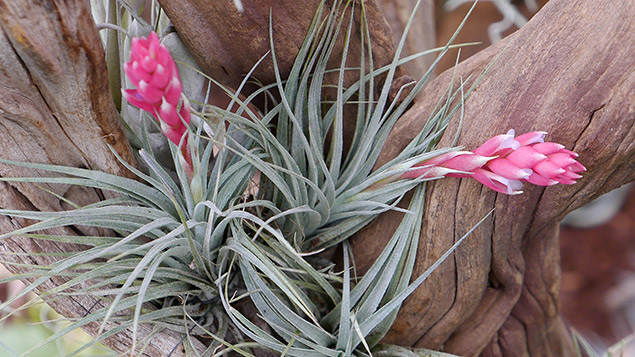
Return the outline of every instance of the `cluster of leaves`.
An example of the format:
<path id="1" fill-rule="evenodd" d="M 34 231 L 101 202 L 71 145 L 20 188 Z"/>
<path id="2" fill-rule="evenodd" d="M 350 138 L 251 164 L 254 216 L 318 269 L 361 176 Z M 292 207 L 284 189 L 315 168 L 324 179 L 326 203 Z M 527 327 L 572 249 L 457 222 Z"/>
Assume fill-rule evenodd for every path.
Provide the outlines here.
<path id="1" fill-rule="evenodd" d="M 94 343 L 130 327 L 134 333 L 133 351 L 143 349 L 162 328 L 181 332 L 188 347 L 193 335 L 208 335 L 213 341 L 203 355 L 219 355 L 232 351 L 251 356 L 254 348 L 265 348 L 288 356 L 413 355 L 411 350 L 378 344 L 393 323 L 400 305 L 461 242 L 469 232 L 421 276 L 411 282 L 424 206 L 424 180 L 388 180 L 410 169 L 412 165 L 451 149 L 433 150 L 449 119 L 463 106 L 450 104 L 467 96 L 470 90 L 450 84 L 445 96 L 418 136 L 393 160 L 372 171 L 393 124 L 401 116 L 434 69 L 434 64 L 401 101 L 389 101 L 389 90 L 397 65 L 437 50 L 442 56 L 450 46 L 400 59 L 403 38 L 391 65 L 373 69 L 370 35 L 364 21 L 360 34 L 354 31 L 352 12 L 365 10 L 348 2 L 336 1 L 328 12 L 322 2 L 289 76 L 283 80 L 278 70 L 271 28 L 271 55 L 277 80 L 241 100 L 237 92 L 226 90 L 232 101 L 226 109 L 199 102 L 201 123 L 191 128 L 194 174 L 189 178 L 181 165 L 179 148 L 169 142 L 175 171 L 161 165 L 146 134 L 133 139 L 143 147 L 138 153 L 145 171 L 124 163 L 140 180 L 134 180 L 91 170 L 29 163 L 3 162 L 46 171 L 53 177 L 9 179 L 14 181 L 79 185 L 113 193 L 100 202 L 62 212 L 40 212 L 4 210 L 0 213 L 39 221 L 33 225 L 2 235 L 0 239 L 13 235 L 87 245 L 88 249 L 61 256 L 53 265 L 34 267 L 31 273 L 12 277 L 35 279 L 17 298 L 39 287 L 52 276 L 64 276 L 68 282 L 39 295 L 46 300 L 69 295 L 89 295 L 101 303 L 92 312 L 55 334 L 51 339 L 98 320 L 103 330 Z M 403 220 L 378 259 L 363 276 L 357 277 L 347 239 L 387 209 L 403 211 Z M 35 233 L 63 226 L 90 226 L 104 229 L 109 235 L 94 237 Z M 345 45 L 339 69 L 326 68 L 338 36 L 344 36 Z M 324 102 L 325 77 L 332 72 L 338 76 L 335 102 Z M 318 253 L 335 246 L 343 247 L 342 271 Z M 249 104 L 263 94 L 272 102 L 265 112 L 255 112 Z M 344 119 L 356 122 L 349 150 L 345 151 Z M 346 67 L 348 50 L 362 53 L 360 67 Z M 410 189 L 415 190 L 407 211 L 395 206 Z M 347 72 L 359 72 L 359 79 L 348 87 L 343 84 Z M 349 48 L 351 36 L 361 36 L 363 48 Z M 246 316 L 243 307 L 254 306 L 259 316 Z M 138 333 L 142 324 L 150 325 L 152 333 L 142 336 Z M 376 89 L 379 76 L 385 84 Z"/>

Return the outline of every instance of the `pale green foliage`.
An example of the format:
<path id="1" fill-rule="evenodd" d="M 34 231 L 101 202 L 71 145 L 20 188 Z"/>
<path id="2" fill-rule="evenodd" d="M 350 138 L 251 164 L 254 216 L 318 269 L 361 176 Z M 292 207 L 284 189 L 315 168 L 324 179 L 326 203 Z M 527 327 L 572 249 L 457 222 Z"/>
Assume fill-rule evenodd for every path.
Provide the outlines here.
<path id="1" fill-rule="evenodd" d="M 374 69 L 367 26 L 355 34 L 352 22 L 343 22 L 343 13 L 361 10 L 337 0 L 330 13 L 318 12 L 288 78 L 281 78 L 276 65 L 272 31 L 271 50 L 277 81 L 240 100 L 236 93 L 226 90 L 234 101 L 225 109 L 203 104 L 199 115 L 209 127 L 193 126 L 189 142 L 193 156 L 194 175 L 188 180 L 179 160 L 180 149 L 170 143 L 175 171 L 168 170 L 156 158 L 146 132 L 132 139 L 144 148 L 138 153 L 146 173 L 129 167 L 143 182 L 89 170 L 31 163 L 1 162 L 52 172 L 49 178 L 16 178 L 11 181 L 73 184 L 114 192 L 116 197 L 65 212 L 0 211 L 6 215 L 32 219 L 40 222 L 1 236 L 28 235 L 34 238 L 85 244 L 91 248 L 60 257 L 52 266 L 33 267 L 33 272 L 15 278 L 37 278 L 21 295 L 36 288 L 53 275 L 65 276 L 68 282 L 42 295 L 45 300 L 68 294 L 87 294 L 106 303 L 54 335 L 51 340 L 92 321 L 116 321 L 120 325 L 103 331 L 96 342 L 127 327 L 136 332 L 133 350 L 149 344 L 154 335 L 137 336 L 138 325 L 151 324 L 155 333 L 165 328 L 183 333 L 186 346 L 191 335 L 207 335 L 216 340 L 204 355 L 226 352 L 219 344 L 247 356 L 255 353 L 253 347 L 270 349 L 289 356 L 319 356 L 380 355 L 403 356 L 444 355 L 430 351 L 417 351 L 378 344 L 392 324 L 400 305 L 471 232 L 465 233 L 434 265 L 411 283 L 424 206 L 423 180 L 385 180 L 402 174 L 417 163 L 451 149 L 434 150 L 437 140 L 471 89 L 450 85 L 437 109 L 417 136 L 397 158 L 372 171 L 389 132 L 433 71 L 432 67 L 400 104 L 388 100 L 389 89 L 397 66 L 416 57 L 399 59 L 403 40 L 391 65 Z M 404 219 L 379 257 L 364 276 L 356 276 L 347 239 L 386 210 L 401 210 Z M 111 237 L 59 236 L 35 234 L 47 228 L 78 225 L 100 227 L 113 232 Z M 341 244 L 344 270 L 340 272 L 316 253 Z M 346 44 L 339 69 L 326 68 L 338 34 L 345 36 Z M 338 74 L 335 103 L 324 102 L 325 74 Z M 267 95 L 272 102 L 264 113 L 255 113 L 247 105 L 259 94 Z M 343 120 L 356 122 L 350 150 L 344 149 Z M 348 51 L 360 51 L 362 60 L 357 68 L 345 67 Z M 411 188 L 415 191 L 407 211 L 395 206 Z M 345 72 L 359 73 L 359 80 L 347 88 L 343 87 Z M 244 316 L 240 306 L 255 305 L 259 316 Z M 348 48 L 353 35 L 364 39 L 362 48 Z M 356 105 L 356 118 L 344 117 L 344 106 Z M 264 329 L 249 318 L 262 319 L 269 328 Z M 384 85 L 377 90 L 376 77 L 385 76 Z M 438 50 L 443 55 L 450 45 Z"/>

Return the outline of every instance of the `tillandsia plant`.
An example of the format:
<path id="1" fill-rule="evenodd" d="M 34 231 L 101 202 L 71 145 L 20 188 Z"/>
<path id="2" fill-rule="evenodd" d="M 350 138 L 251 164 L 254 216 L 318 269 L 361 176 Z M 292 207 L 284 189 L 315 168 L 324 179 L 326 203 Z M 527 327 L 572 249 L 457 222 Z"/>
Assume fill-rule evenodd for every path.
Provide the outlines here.
<path id="1" fill-rule="evenodd" d="M 183 344 L 192 352 L 194 336 L 211 337 L 204 355 L 222 355 L 230 351 L 255 356 L 261 348 L 290 356 L 363 356 L 382 353 L 398 356 L 412 356 L 412 350 L 379 344 L 393 323 L 401 304 L 470 233 L 460 239 L 422 275 L 412 279 L 424 205 L 424 182 L 446 176 L 473 177 L 501 193 L 518 194 L 520 180 L 538 184 L 573 183 L 584 167 L 575 161 L 575 154 L 554 143 L 543 143 L 544 133 L 536 132 L 514 137 L 513 132 L 492 139 L 472 152 L 435 148 L 440 136 L 474 87 L 450 84 L 438 107 L 417 137 L 395 158 L 378 169 L 373 168 L 393 126 L 412 101 L 450 45 L 401 59 L 405 33 L 390 65 L 373 69 L 369 28 L 363 20 L 360 33 L 353 30 L 353 12 L 365 9 L 350 2 L 334 1 L 329 12 L 322 2 L 288 76 L 283 78 L 277 65 L 273 26 L 270 21 L 271 53 L 276 81 L 240 97 L 249 74 L 237 90 L 230 90 L 201 73 L 195 75 L 223 88 L 232 101 L 226 108 L 215 107 L 195 91 L 188 93 L 178 68 L 197 68 L 195 63 L 172 57 L 166 45 L 165 14 L 159 10 L 148 25 L 129 4 L 122 2 L 123 17 L 110 27 L 120 29 L 120 44 L 130 43 L 129 58 L 120 57 L 118 63 L 126 78 L 111 82 L 123 83 L 122 118 L 128 123 L 141 116 L 145 124 L 130 130 L 130 142 L 137 144 L 142 170 L 122 161 L 137 177 L 138 181 L 87 169 L 2 161 L 66 176 L 1 179 L 26 182 L 80 185 L 114 193 L 98 202 L 62 212 L 0 211 L 4 214 L 35 220 L 35 224 L 0 236 L 18 235 L 88 245 L 89 249 L 60 256 L 58 262 L 35 271 L 36 280 L 16 298 L 35 289 L 52 276 L 66 276 L 67 282 L 40 295 L 44 300 L 67 294 L 89 295 L 106 302 L 50 339 L 97 320 L 103 324 L 95 343 L 129 327 L 133 332 L 132 354 L 142 351 L 163 328 L 183 333 Z M 356 277 L 348 239 L 380 214 L 390 210 L 403 211 L 403 219 L 382 253 L 363 276 Z M 411 59 L 438 51 L 440 56 L 406 96 L 403 86 L 394 101 L 388 98 L 396 68 Z M 42 235 L 42 230 L 66 226 L 91 226 L 104 229 L 105 237 Z M 169 166 L 159 160 L 157 146 L 152 144 L 148 127 L 159 127 L 172 160 Z M 319 252 L 339 246 L 343 252 L 341 272 Z M 337 40 L 345 39 L 338 69 L 328 68 Z M 333 101 L 324 100 L 330 73 L 338 77 Z M 350 68 L 346 58 L 350 50 L 361 53 L 359 66 Z M 396 206 L 410 189 L 415 192 L 407 210 Z M 259 111 L 251 104 L 262 95 L 272 103 Z M 351 139 L 344 136 L 344 119 L 356 123 Z M 138 335 L 141 324 L 153 326 L 152 335 Z M 345 86 L 344 76 L 351 71 L 357 74 L 355 82 Z M 362 48 L 350 48 L 352 36 L 361 38 Z M 134 28 L 146 33 L 138 38 L 128 37 Z M 246 314 L 245 305 L 255 308 L 256 314 Z M 107 323 L 115 321 L 118 328 L 106 330 Z"/>

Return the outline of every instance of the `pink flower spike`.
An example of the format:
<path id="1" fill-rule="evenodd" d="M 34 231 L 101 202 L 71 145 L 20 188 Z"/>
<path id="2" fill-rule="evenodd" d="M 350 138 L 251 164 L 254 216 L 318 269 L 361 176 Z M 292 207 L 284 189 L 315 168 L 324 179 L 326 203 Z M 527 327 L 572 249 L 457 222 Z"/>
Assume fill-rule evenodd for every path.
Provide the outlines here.
<path id="1" fill-rule="evenodd" d="M 472 152 L 462 151 L 452 151 L 437 156 L 423 162 L 421 165 L 440 165 L 447 161 L 448 161 L 460 155 L 467 154 L 465 153 L 470 153 Z M 419 165 L 414 165 L 417 166 Z"/>
<path id="2" fill-rule="evenodd" d="M 543 143 L 544 139 L 547 134 L 547 132 L 541 131 L 533 131 L 535 132 L 530 132 L 516 137 L 516 140 L 523 146 L 529 145 L 537 143 Z"/>
<path id="3" fill-rule="evenodd" d="M 169 103 L 163 97 L 161 107 L 160 105 L 159 115 L 162 121 L 168 125 L 173 127 L 177 127 L 181 125 L 181 122 L 175 106 Z"/>
<path id="4" fill-rule="evenodd" d="M 147 40 L 148 56 L 152 58 L 157 58 L 158 53 L 158 49 L 160 45 L 158 35 L 153 31 L 148 35 Z"/>
<path id="5" fill-rule="evenodd" d="M 176 105 L 181 97 L 182 89 L 182 85 L 177 76 L 173 76 L 170 81 L 165 90 L 164 95 L 165 99 L 171 104 Z"/>
<path id="6" fill-rule="evenodd" d="M 125 99 L 131 104 L 141 109 L 152 113 L 154 111 L 154 107 L 141 98 L 138 94 L 136 89 L 131 89 L 123 90 L 122 88 L 122 94 Z"/>
<path id="7" fill-rule="evenodd" d="M 556 177 L 558 178 L 553 178 L 560 184 L 571 185 L 576 183 L 576 181 L 575 180 L 563 177 Z"/>
<path id="8" fill-rule="evenodd" d="M 491 160 L 495 159 L 495 157 L 487 157 L 471 153 L 470 152 L 457 156 L 443 163 L 441 166 L 460 171 L 470 172 L 476 169 L 481 167 Z"/>
<path id="9" fill-rule="evenodd" d="M 416 165 L 420 167 L 403 174 L 402 178 L 426 177 L 430 178 L 443 177 L 472 177 L 486 186 L 498 192 L 508 194 L 521 194 L 522 181 L 542 186 L 551 186 L 559 183 L 564 184 L 573 184 L 582 177 L 579 173 L 587 170 L 584 166 L 576 160 L 579 155 L 560 144 L 551 142 L 544 142 L 547 132 L 537 131 L 524 134 L 514 138 L 514 131 L 510 130 L 506 134 L 496 136 L 488 140 L 473 152 L 450 152 Z"/>
<path id="10" fill-rule="evenodd" d="M 545 142 L 547 143 L 540 143 L 532 145 L 531 147 L 538 152 L 545 155 L 549 155 L 554 153 L 562 149 L 564 149 L 564 145 L 559 144 L 550 142 Z"/>
<path id="11" fill-rule="evenodd" d="M 510 153 L 506 158 L 510 162 L 514 165 L 521 168 L 530 168 L 539 162 L 547 159 L 547 156 L 538 152 L 529 146 L 523 146 L 518 149 Z"/>
<path id="12" fill-rule="evenodd" d="M 158 64 L 150 80 L 149 79 L 149 84 L 153 86 L 158 88 L 165 87 L 168 83 L 170 79 L 169 73 L 167 73 L 167 72 L 162 65 Z"/>
<path id="13" fill-rule="evenodd" d="M 581 163 L 580 163 L 576 161 L 576 163 L 571 165 L 568 169 L 575 173 L 588 171 L 587 170 Z"/>
<path id="14" fill-rule="evenodd" d="M 568 167 L 576 163 L 577 162 L 570 154 L 562 152 L 557 152 L 557 153 L 550 155 L 549 156 L 548 160 L 558 166 L 564 168 Z"/>
<path id="15" fill-rule="evenodd" d="M 134 85 L 137 86 L 139 85 L 139 81 L 143 80 L 147 82 L 151 79 L 151 75 L 144 71 L 142 69 L 138 62 L 136 61 L 129 63 L 124 64 L 124 69 L 129 78 Z"/>
<path id="16" fill-rule="evenodd" d="M 151 104 L 156 105 L 160 104 L 163 96 L 163 92 L 159 89 L 150 85 L 146 81 L 141 80 L 138 87 L 137 91 L 140 97 L 146 101 Z"/>
<path id="17" fill-rule="evenodd" d="M 507 179 L 487 170 L 481 169 L 476 169 L 472 177 L 484 185 L 498 192 L 511 195 L 521 194 L 522 183 L 517 180 L 511 180 Z"/>
<path id="18" fill-rule="evenodd" d="M 498 158 L 491 161 L 486 166 L 493 172 L 501 176 L 511 180 L 515 180 L 526 179 L 534 172 L 530 169 L 522 168 L 517 167 L 507 160 L 502 158 Z"/>
<path id="19" fill-rule="evenodd" d="M 130 61 L 124 65 L 125 72 L 129 79 L 137 88 L 123 91 L 123 95 L 129 103 L 152 114 L 160 123 L 162 129 L 168 140 L 177 145 L 182 142 L 187 143 L 187 132 L 191 114 L 189 102 L 182 94 L 182 84 L 180 80 L 177 67 L 168 50 L 159 41 L 159 37 L 153 32 L 146 38 L 132 38 Z M 187 144 L 182 149 L 186 161 L 191 165 L 191 158 Z M 178 108 L 182 97 L 184 102 Z"/>
<path id="20" fill-rule="evenodd" d="M 521 146 L 514 138 L 514 133 L 513 129 L 506 134 L 496 136 L 488 140 L 478 148 L 472 151 L 474 153 L 483 156 L 491 156 L 500 155 L 503 150 L 510 149 L 516 150 Z"/>
<path id="21" fill-rule="evenodd" d="M 140 80 L 132 69 L 133 66 L 135 62 L 131 63 L 129 62 L 124 64 L 124 70 L 127 76 L 132 83 L 135 87 L 138 86 L 139 80 Z"/>
<path id="22" fill-rule="evenodd" d="M 178 146 L 180 143 L 181 139 L 186 133 L 186 129 L 184 126 L 178 127 L 172 127 L 162 122 L 161 123 L 161 127 L 163 132 L 168 139 L 176 145 Z M 187 138 L 185 138 L 184 144 L 185 146 L 187 142 Z"/>
<path id="23" fill-rule="evenodd" d="M 180 111 L 179 109 L 179 113 L 181 117 L 185 123 L 190 124 L 191 116 L 191 108 L 189 102 L 189 101 L 184 95 L 183 97 L 183 101 Z"/>
<path id="24" fill-rule="evenodd" d="M 156 68 L 158 64 L 157 60 L 149 56 L 142 58 L 139 62 L 144 71 L 149 72 L 153 72 Z"/>
<path id="25" fill-rule="evenodd" d="M 576 152 L 569 150 L 565 148 L 562 149 L 558 151 L 562 153 L 566 153 L 570 155 L 571 157 L 576 158 L 579 156 Z"/>
<path id="26" fill-rule="evenodd" d="M 533 167 L 534 171 L 542 176 L 549 178 L 552 178 L 565 172 L 564 169 L 547 160 L 539 163 Z"/>
<path id="27" fill-rule="evenodd" d="M 419 178 L 443 177 L 447 172 L 451 172 L 452 170 L 436 166 L 425 165 L 419 169 L 411 170 L 405 172 L 401 177 L 405 179 L 410 178 L 410 179 Z"/>
<path id="28" fill-rule="evenodd" d="M 566 171 L 566 172 L 558 176 L 559 177 L 568 178 L 566 179 L 576 180 L 582 178 L 583 176 L 571 171 Z"/>
<path id="29" fill-rule="evenodd" d="M 523 180 L 525 181 L 535 185 L 542 186 L 551 186 L 557 184 L 558 182 L 540 175 L 534 172 L 529 178 Z"/>
<path id="30" fill-rule="evenodd" d="M 447 177 L 464 178 L 468 178 L 473 176 L 473 172 L 466 173 L 454 172 L 450 172 L 445 175 Z"/>
<path id="31" fill-rule="evenodd" d="M 147 56 L 148 55 L 147 46 L 147 40 L 146 40 L 142 38 L 133 38 L 131 46 L 131 60 L 138 61 Z"/>
<path id="32" fill-rule="evenodd" d="M 174 71 L 176 74 L 178 78 L 178 71 L 176 70 L 176 66 L 174 61 L 169 53 L 169 52 L 165 46 L 161 45 L 160 45 L 158 49 L 158 56 L 157 60 L 159 64 L 163 66 L 168 72 L 172 74 Z"/>

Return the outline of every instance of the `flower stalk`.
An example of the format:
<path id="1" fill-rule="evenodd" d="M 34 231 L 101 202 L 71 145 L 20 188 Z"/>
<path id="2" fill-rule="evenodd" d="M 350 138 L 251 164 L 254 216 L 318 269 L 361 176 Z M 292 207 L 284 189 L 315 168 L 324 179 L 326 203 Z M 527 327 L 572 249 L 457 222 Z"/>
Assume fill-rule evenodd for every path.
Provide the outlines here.
<path id="1" fill-rule="evenodd" d="M 167 49 L 160 43 L 156 33 L 152 32 L 145 38 L 133 38 L 131 48 L 131 57 L 129 62 L 125 63 L 124 68 L 126 75 L 136 88 L 122 90 L 124 98 L 131 104 L 150 113 L 158 121 L 163 132 L 169 141 L 180 147 L 184 160 L 184 167 L 189 176 L 192 170 L 192 157 L 188 143 L 188 127 L 191 116 L 191 110 L 189 102 L 182 92 L 182 85 L 175 62 Z"/>
<path id="2" fill-rule="evenodd" d="M 421 168 L 408 171 L 399 177 L 403 179 L 453 177 L 471 177 L 497 192 L 513 195 L 522 193 L 521 189 L 524 182 L 542 186 L 550 186 L 558 184 L 575 184 L 577 179 L 582 177 L 579 173 L 586 171 L 585 167 L 576 160 L 578 154 L 567 149 L 561 144 L 550 142 L 544 142 L 547 133 L 540 131 L 531 132 L 516 137 L 513 129 L 504 134 L 496 136 L 490 139 L 473 151 L 457 151 L 447 153 L 414 165 Z"/>

